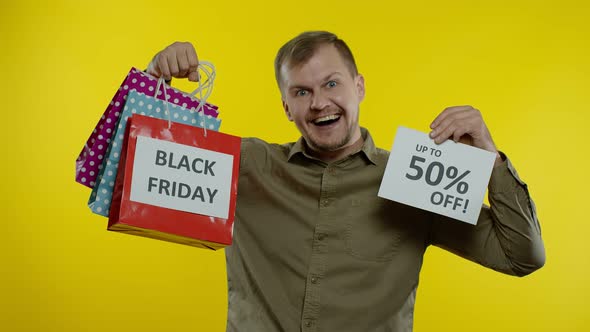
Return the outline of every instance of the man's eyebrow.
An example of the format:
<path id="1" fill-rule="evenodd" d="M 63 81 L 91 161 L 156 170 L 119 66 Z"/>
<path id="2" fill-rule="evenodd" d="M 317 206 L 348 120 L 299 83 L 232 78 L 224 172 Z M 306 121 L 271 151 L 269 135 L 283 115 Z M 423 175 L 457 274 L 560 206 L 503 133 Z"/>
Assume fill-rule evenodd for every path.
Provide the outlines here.
<path id="1" fill-rule="evenodd" d="M 290 86 L 289 85 L 288 90 L 292 90 L 297 89 L 297 90 L 302 89 L 308 89 L 308 86 L 302 85 L 292 85 L 294 86 Z"/>
<path id="2" fill-rule="evenodd" d="M 323 81 L 327 81 L 331 78 L 335 76 L 340 76 L 343 74 L 339 72 L 334 72 L 329 74 L 323 79 Z"/>
<path id="3" fill-rule="evenodd" d="M 340 76 L 344 75 L 340 72 L 336 71 L 337 72 L 333 72 L 327 75 L 323 78 L 322 82 L 325 82 L 329 80 L 335 76 Z M 288 87 L 288 90 L 299 89 L 308 89 L 308 87 L 309 86 L 297 84 L 299 85 L 295 85 Z"/>

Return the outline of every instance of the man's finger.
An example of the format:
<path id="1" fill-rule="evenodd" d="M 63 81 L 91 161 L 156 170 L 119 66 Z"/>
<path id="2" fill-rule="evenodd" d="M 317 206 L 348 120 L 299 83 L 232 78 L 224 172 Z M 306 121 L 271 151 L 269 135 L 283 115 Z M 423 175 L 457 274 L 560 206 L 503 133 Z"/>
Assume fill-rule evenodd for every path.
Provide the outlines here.
<path id="1" fill-rule="evenodd" d="M 185 52 L 182 52 L 177 54 L 178 65 L 179 67 L 179 72 L 177 76 L 176 77 L 180 78 L 184 78 L 188 76 L 189 70 L 189 63 Z"/>
<path id="2" fill-rule="evenodd" d="M 194 82 L 198 82 L 200 78 L 199 75 L 200 74 L 196 71 L 192 71 L 194 72 L 190 72 L 188 76 L 188 80 Z"/>
<path id="3" fill-rule="evenodd" d="M 161 72 L 159 70 L 159 66 L 157 65 L 156 58 L 154 58 L 148 65 L 146 72 L 151 75 L 155 77 L 159 77 L 161 76 Z"/>
<path id="4" fill-rule="evenodd" d="M 195 82 L 199 81 L 198 66 L 199 63 L 197 54 L 192 44 L 189 45 L 191 46 L 186 49 L 186 54 L 189 66 L 188 75 L 188 77 L 189 81 L 193 81 Z"/>
<path id="5" fill-rule="evenodd" d="M 174 77 L 178 77 L 179 70 L 178 66 L 178 62 L 176 57 L 176 53 L 174 51 L 173 53 L 169 54 L 166 56 L 168 64 L 170 71 L 171 76 Z"/>
<path id="6" fill-rule="evenodd" d="M 432 131 L 429 133 L 430 137 L 434 139 L 440 135 L 440 133 L 444 132 L 448 127 L 454 124 L 460 126 L 466 124 L 466 120 L 470 117 L 470 112 L 462 110 L 456 110 L 452 113 L 448 113 L 445 117 L 441 118 L 436 126 L 432 127 Z"/>
<path id="7" fill-rule="evenodd" d="M 435 131 L 441 132 L 443 130 L 449 125 L 453 122 L 460 121 L 461 121 L 470 117 L 470 113 L 469 111 L 461 110 L 456 110 L 451 113 L 450 112 L 444 117 L 440 119 L 437 125 L 432 128 L 434 132 Z"/>
<path id="8" fill-rule="evenodd" d="M 457 124 L 458 123 L 454 122 L 447 127 L 436 135 L 434 138 L 434 140 L 436 144 L 440 144 L 446 140 L 453 135 L 453 134 L 457 129 Z"/>
<path id="9" fill-rule="evenodd" d="M 465 111 L 473 108 L 472 106 L 468 105 L 465 105 L 461 106 L 456 106 L 448 107 L 435 118 L 429 127 L 433 129 L 438 126 L 441 121 L 442 121 L 450 114 L 461 111 Z"/>
<path id="10" fill-rule="evenodd" d="M 467 131 L 466 127 L 459 127 L 454 131 L 452 135 L 455 142 L 459 142 L 461 138 L 464 134 L 465 135 Z"/>
<path id="11" fill-rule="evenodd" d="M 157 60 L 156 62 L 159 68 L 159 71 L 161 75 L 160 77 L 162 77 L 166 80 L 170 80 L 171 79 L 171 75 L 170 71 L 166 57 L 161 54 L 163 53 L 161 53 L 157 55 Z"/>

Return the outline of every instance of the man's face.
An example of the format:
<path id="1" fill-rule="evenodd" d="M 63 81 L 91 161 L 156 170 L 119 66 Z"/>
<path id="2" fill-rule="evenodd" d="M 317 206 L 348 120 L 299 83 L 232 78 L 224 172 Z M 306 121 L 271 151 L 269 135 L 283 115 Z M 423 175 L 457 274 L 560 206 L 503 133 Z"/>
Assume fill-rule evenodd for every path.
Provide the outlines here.
<path id="1" fill-rule="evenodd" d="M 285 65 L 281 67 L 283 105 L 288 119 L 293 121 L 309 146 L 314 150 L 321 152 L 336 151 L 351 145 L 360 138 L 360 128 L 358 123 L 359 113 L 359 104 L 364 97 L 364 78 L 360 75 L 353 76 L 337 49 L 333 45 L 327 44 L 319 47 L 311 58 L 304 64 L 290 68 Z"/>

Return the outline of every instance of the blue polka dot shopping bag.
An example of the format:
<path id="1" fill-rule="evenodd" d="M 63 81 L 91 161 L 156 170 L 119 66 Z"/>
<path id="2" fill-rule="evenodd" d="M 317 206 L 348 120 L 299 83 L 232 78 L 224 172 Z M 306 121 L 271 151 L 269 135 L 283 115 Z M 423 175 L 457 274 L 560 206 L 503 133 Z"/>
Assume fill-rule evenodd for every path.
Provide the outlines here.
<path id="1" fill-rule="evenodd" d="M 89 199 L 88 204 L 92 212 L 107 217 L 109 213 L 111 205 L 112 196 L 118 169 L 127 121 L 134 114 L 138 114 L 192 126 L 206 128 L 206 130 L 218 131 L 220 124 L 220 120 L 210 115 L 206 115 L 201 111 L 201 112 L 161 100 L 147 94 L 131 89 L 128 94 L 110 143 L 106 151 L 104 160 Z M 164 92 L 171 89 L 164 84 L 161 84 Z M 159 94 L 160 89 L 156 89 L 154 95 Z M 199 110 L 203 110 L 202 106 Z"/>

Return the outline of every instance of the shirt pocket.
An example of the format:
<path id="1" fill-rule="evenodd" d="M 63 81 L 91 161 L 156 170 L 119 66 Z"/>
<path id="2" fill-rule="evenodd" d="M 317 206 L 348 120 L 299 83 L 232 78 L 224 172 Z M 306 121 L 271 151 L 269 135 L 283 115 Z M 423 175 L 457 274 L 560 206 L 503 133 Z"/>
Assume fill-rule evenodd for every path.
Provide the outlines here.
<path id="1" fill-rule="evenodd" d="M 344 231 L 344 237 L 345 247 L 348 254 L 358 259 L 372 261 L 388 261 L 394 258 L 399 252 L 401 243 L 408 237 L 409 231 L 405 225 L 399 222 L 400 213 L 391 208 L 390 204 L 379 202 L 373 202 L 376 204 L 370 204 L 375 208 L 370 210 L 353 208 L 349 211 Z"/>

